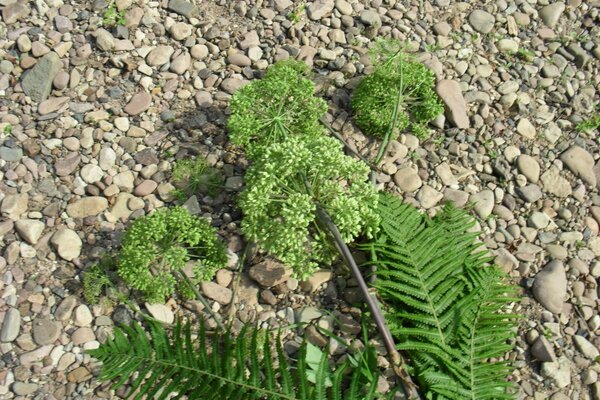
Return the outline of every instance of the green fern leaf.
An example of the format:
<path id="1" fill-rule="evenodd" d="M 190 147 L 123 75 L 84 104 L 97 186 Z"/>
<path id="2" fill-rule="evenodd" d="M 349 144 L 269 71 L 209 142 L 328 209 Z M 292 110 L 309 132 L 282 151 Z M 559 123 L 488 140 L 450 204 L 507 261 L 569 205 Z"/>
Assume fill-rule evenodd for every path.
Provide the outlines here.
<path id="1" fill-rule="evenodd" d="M 389 305 L 387 315 L 392 333 L 398 340 L 398 349 L 407 352 L 412 360 L 416 375 L 430 399 L 512 399 L 511 384 L 505 380 L 510 370 L 505 362 L 488 363 L 490 358 L 500 359 L 511 347 L 507 344 L 514 336 L 513 329 L 517 316 L 505 312 L 514 290 L 503 283 L 504 277 L 497 268 L 488 265 L 490 258 L 476 241 L 477 234 L 470 231 L 476 222 L 464 212 L 448 205 L 432 219 L 418 212 L 415 208 L 388 194 L 381 194 L 378 211 L 382 219 L 379 237 L 362 247 L 371 252 L 371 263 L 377 267 L 378 278 L 375 284 L 385 303 Z"/>
<path id="2" fill-rule="evenodd" d="M 343 372 L 349 368 L 349 362 L 342 363 L 334 373 L 329 368 L 327 352 L 323 352 L 315 371 L 315 385 L 307 379 L 306 343 L 300 348 L 300 357 L 293 369 L 283 351 L 279 335 L 275 343 L 275 355 L 271 347 L 270 335 L 255 328 L 244 327 L 236 338 L 229 332 L 213 334 L 212 339 L 208 342 L 206 328 L 201 324 L 195 340 L 190 324 L 177 323 L 170 334 L 163 326 L 155 322 L 148 322 L 148 333 L 137 322 L 129 327 L 115 328 L 114 337 L 89 353 L 103 363 L 99 379 L 114 381 L 113 389 L 128 384 L 130 388 L 128 399 L 150 398 L 159 400 L 186 397 L 192 399 L 214 400 L 221 399 L 326 400 L 335 399 L 362 400 L 375 398 L 378 374 L 373 372 L 373 381 L 366 382 L 363 374 L 356 368 L 350 376 Z"/>

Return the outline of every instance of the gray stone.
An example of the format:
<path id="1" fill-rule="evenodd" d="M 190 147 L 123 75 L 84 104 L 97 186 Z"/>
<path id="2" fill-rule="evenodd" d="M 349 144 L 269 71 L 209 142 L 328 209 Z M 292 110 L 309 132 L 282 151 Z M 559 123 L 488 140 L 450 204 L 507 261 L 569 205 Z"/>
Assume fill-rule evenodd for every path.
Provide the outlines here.
<path id="1" fill-rule="evenodd" d="M 0 160 L 3 160 L 9 162 L 14 162 L 21 161 L 21 160 L 23 156 L 23 150 L 20 148 L 11 148 L 3 146 L 0 146 Z"/>
<path id="2" fill-rule="evenodd" d="M 80 157 L 79 154 L 74 152 L 65 157 L 66 158 L 58 159 L 55 163 L 55 174 L 58 176 L 67 176 L 74 172 L 78 166 L 80 161 Z"/>
<path id="3" fill-rule="evenodd" d="M 104 175 L 104 171 L 97 165 L 93 164 L 86 164 L 80 171 L 80 175 L 83 180 L 87 183 L 94 183 L 100 181 Z"/>
<path id="4" fill-rule="evenodd" d="M 190 54 L 186 52 L 186 53 L 181 54 L 172 60 L 169 70 L 179 75 L 183 74 L 190 68 L 191 64 L 191 58 Z"/>
<path id="5" fill-rule="evenodd" d="M 304 291 L 312 293 L 316 291 L 321 288 L 323 284 L 331 280 L 332 276 L 332 271 L 328 269 L 320 269 L 316 271 L 305 281 L 300 282 L 300 286 Z"/>
<path id="6" fill-rule="evenodd" d="M 60 321 L 64 321 L 70 319 L 73 310 L 77 304 L 77 298 L 74 296 L 68 296 L 62 301 L 60 303 L 57 307 L 54 314 L 56 320 Z"/>
<path id="7" fill-rule="evenodd" d="M 190 18 L 197 16 L 199 11 L 197 6 L 187 1 L 183 0 L 170 0 L 168 5 L 168 9 L 176 13 L 184 16 Z"/>
<path id="8" fill-rule="evenodd" d="M 82 242 L 76 232 L 70 229 L 66 228 L 62 228 L 57 231 L 51 238 L 51 242 L 57 251 L 58 255 L 65 260 L 70 261 L 76 258 L 80 255 L 82 246 Z"/>
<path id="9" fill-rule="evenodd" d="M 474 205 L 474 210 L 478 216 L 482 219 L 486 219 L 492 212 L 494 205 L 494 192 L 488 189 L 481 190 L 481 192 L 471 195 L 470 200 Z"/>
<path id="10" fill-rule="evenodd" d="M 541 335 L 537 339 L 534 343 L 531 348 L 531 354 L 538 360 L 544 362 L 552 362 L 556 361 L 556 356 L 551 343 L 547 340 L 545 336 Z"/>
<path id="11" fill-rule="evenodd" d="M 150 51 L 146 57 L 146 61 L 148 65 L 153 66 L 160 66 L 169 62 L 171 56 L 174 52 L 174 47 L 161 45 L 163 46 L 158 46 Z"/>
<path id="12" fill-rule="evenodd" d="M 20 325 L 21 319 L 19 310 L 11 307 L 7 311 L 4 318 L 0 332 L 0 342 L 11 342 L 15 340 L 18 336 L 20 329 Z"/>
<path id="13" fill-rule="evenodd" d="M 18 381 L 13 384 L 11 388 L 14 393 L 19 396 L 25 396 L 34 394 L 38 389 L 39 387 L 40 386 L 36 383 L 30 383 L 22 382 Z"/>
<path id="14" fill-rule="evenodd" d="M 75 309 L 74 320 L 74 325 L 81 327 L 88 326 L 93 322 L 93 317 L 91 312 L 87 305 L 81 304 Z"/>
<path id="15" fill-rule="evenodd" d="M 500 248 L 497 252 L 497 254 L 494 261 L 496 265 L 500 267 L 505 273 L 510 273 L 518 267 L 518 261 L 515 256 L 510 253 L 509 251 L 504 248 Z"/>
<path id="16" fill-rule="evenodd" d="M 75 345 L 81 345 L 92 341 L 96 339 L 96 337 L 92 329 L 88 327 L 81 327 L 76 330 L 71 336 L 71 342 Z"/>
<path id="17" fill-rule="evenodd" d="M 546 265 L 535 277 L 532 290 L 535 298 L 547 309 L 553 313 L 557 314 L 561 312 L 567 291 L 567 281 L 563 263 L 557 260 L 553 260 Z"/>
<path id="18" fill-rule="evenodd" d="M 301 309 L 295 310 L 295 319 L 296 323 L 300 323 L 301 324 L 310 322 L 323 316 L 323 314 L 320 310 L 312 306 L 308 306 Z"/>
<path id="19" fill-rule="evenodd" d="M 246 85 L 248 82 L 241 79 L 235 78 L 225 78 L 221 84 L 221 88 L 227 93 L 231 94 L 235 93 L 238 89 Z"/>
<path id="20" fill-rule="evenodd" d="M 551 221 L 547 214 L 546 214 L 542 212 L 534 211 L 530 216 L 528 220 L 528 225 L 536 229 L 543 229 L 547 227 L 550 223 Z"/>
<path id="21" fill-rule="evenodd" d="M 578 146 L 572 146 L 561 155 L 560 158 L 569 170 L 571 170 L 574 174 L 578 176 L 586 183 L 592 187 L 596 187 L 596 177 L 593 170 L 594 166 L 594 159 L 592 155 L 582 148 Z"/>
<path id="22" fill-rule="evenodd" d="M 116 153 L 111 147 L 105 147 L 100 150 L 99 159 L 99 166 L 102 170 L 106 171 L 110 169 L 111 167 L 115 165 L 116 159 Z"/>
<path id="23" fill-rule="evenodd" d="M 474 10 L 469 14 L 468 20 L 473 29 L 481 33 L 486 34 L 490 32 L 494 27 L 495 19 L 493 15 L 485 11 L 481 10 Z"/>
<path id="24" fill-rule="evenodd" d="M 2 11 L 3 19 L 6 25 L 12 24 L 23 18 L 27 17 L 30 13 L 30 7 L 26 4 L 28 2 L 16 1 L 5 6 Z M 10 3 L 8 2 L 3 2 L 3 4 Z"/>
<path id="25" fill-rule="evenodd" d="M 541 372 L 543 376 L 551 380 L 554 385 L 559 388 L 563 388 L 568 387 L 571 383 L 571 363 L 566 357 L 562 356 L 555 362 L 548 362 L 542 363 Z"/>
<path id="26" fill-rule="evenodd" d="M 115 39 L 112 34 L 108 31 L 101 28 L 95 31 L 96 44 L 99 49 L 105 51 L 110 51 L 114 49 L 115 45 Z"/>
<path id="27" fill-rule="evenodd" d="M 399 188 L 404 192 L 412 192 L 419 189 L 422 185 L 422 181 L 418 174 L 414 169 L 409 167 L 405 167 L 398 170 L 394 175 L 393 179 L 395 184 Z"/>
<path id="28" fill-rule="evenodd" d="M 557 24 L 561 15 L 565 9 L 565 4 L 561 2 L 556 2 L 543 7 L 541 9 L 539 12 L 539 16 L 546 25 L 552 28 Z"/>
<path id="29" fill-rule="evenodd" d="M 192 26 L 186 23 L 180 22 L 177 23 L 173 24 L 170 29 L 170 32 L 173 37 L 177 40 L 183 40 L 192 35 Z"/>
<path id="30" fill-rule="evenodd" d="M 230 55 L 227 58 L 228 63 L 241 67 L 251 66 L 251 61 L 246 55 L 239 53 L 234 53 Z"/>
<path id="31" fill-rule="evenodd" d="M 535 128 L 531 122 L 526 118 L 521 118 L 517 124 L 516 131 L 522 136 L 527 139 L 535 139 L 536 135 L 536 131 Z"/>
<path id="32" fill-rule="evenodd" d="M 441 199 L 443 198 L 443 194 L 428 185 L 424 185 L 417 194 L 416 198 L 420 203 L 423 208 L 428 209 L 433 207 L 438 204 Z"/>
<path id="33" fill-rule="evenodd" d="M 368 26 L 379 27 L 381 26 L 381 18 L 377 11 L 368 9 L 367 10 L 363 10 L 360 15 L 360 19 L 362 23 Z"/>
<path id="34" fill-rule="evenodd" d="M 69 32 L 73 29 L 73 25 L 69 18 L 66 17 L 61 15 L 57 15 L 54 19 L 54 21 L 56 28 L 58 32 L 63 33 Z"/>
<path id="35" fill-rule="evenodd" d="M 21 215 L 27 211 L 28 205 L 29 197 L 27 193 L 22 193 L 18 194 L 8 195 L 3 199 L 0 209 L 0 213 L 4 216 L 14 221 L 19 220 Z"/>
<path id="36" fill-rule="evenodd" d="M 231 302 L 233 294 L 232 290 L 219 285 L 213 282 L 201 282 L 201 288 L 204 295 L 213 300 L 214 300 L 223 305 L 227 305 Z"/>
<path id="37" fill-rule="evenodd" d="M 307 12 L 307 16 L 312 20 L 317 21 L 329 16 L 332 12 L 334 7 L 334 0 L 315 0 L 309 4 L 306 10 Z"/>
<path id="38" fill-rule="evenodd" d="M 15 226 L 16 229 L 19 234 L 24 240 L 33 245 L 37 243 L 45 227 L 44 223 L 38 220 L 26 219 L 16 221 Z"/>
<path id="39" fill-rule="evenodd" d="M 576 347 L 585 357 L 589 359 L 594 360 L 600 355 L 600 351 L 592 343 L 582 336 L 578 335 L 573 335 L 573 341 Z"/>
<path id="40" fill-rule="evenodd" d="M 30 97 L 33 101 L 38 103 L 46 99 L 50 94 L 53 80 L 62 68 L 62 64 L 58 55 L 54 52 L 50 52 L 40 59 L 32 69 L 25 73 L 23 79 L 22 77 L 21 85 L 25 94 Z"/>
<path id="41" fill-rule="evenodd" d="M 171 309 L 165 305 L 161 304 L 153 304 L 145 303 L 145 306 L 151 316 L 162 322 L 169 324 L 173 323 L 175 319 L 175 316 Z"/>
<path id="42" fill-rule="evenodd" d="M 46 115 L 59 110 L 62 107 L 71 99 L 65 95 L 61 97 L 52 97 L 48 99 L 41 102 L 38 107 L 38 113 L 41 115 Z M 63 73 L 69 78 L 68 74 L 64 73 L 64 71 L 60 71 L 55 80 L 56 81 Z"/>
<path id="43" fill-rule="evenodd" d="M 249 274 L 251 278 L 264 287 L 272 287 L 285 282 L 291 276 L 291 270 L 288 269 L 282 264 L 273 260 L 266 260 L 249 268 Z"/>
<path id="44" fill-rule="evenodd" d="M 445 105 L 446 111 L 446 115 L 451 123 L 453 123 L 458 129 L 469 129 L 470 123 L 467 111 L 467 104 L 463 96 L 458 82 L 451 80 L 440 80 L 436 86 L 436 91 Z"/>
<path id="45" fill-rule="evenodd" d="M 532 203 L 540 199 L 544 195 L 538 185 L 529 185 L 522 187 L 516 189 L 517 194 L 526 202 Z"/>
<path id="46" fill-rule="evenodd" d="M 53 344 L 58 338 L 61 332 L 62 326 L 60 323 L 46 319 L 42 318 L 38 318 L 33 321 L 32 326 L 32 336 L 35 343 L 41 346 Z"/>
<path id="47" fill-rule="evenodd" d="M 563 198 L 569 196 L 572 192 L 571 186 L 568 180 L 560 175 L 560 171 L 557 166 L 552 165 L 541 177 L 541 181 L 545 191 L 547 192 Z"/>
<path id="48" fill-rule="evenodd" d="M 125 106 L 124 111 L 130 115 L 136 115 L 140 114 L 145 111 L 150 107 L 152 101 L 152 97 L 149 93 L 145 92 L 139 92 L 133 96 L 127 105 Z"/>
<path id="49" fill-rule="evenodd" d="M 540 167 L 537 161 L 532 157 L 528 155 L 520 155 L 517 159 L 517 167 L 520 173 L 524 175 L 530 183 L 536 183 L 539 181 L 540 171 Z"/>
<path id="50" fill-rule="evenodd" d="M 84 218 L 89 216 L 93 216 L 97 215 L 106 210 L 108 206 L 108 202 L 106 198 L 98 196 L 92 196 L 88 197 L 82 198 L 72 203 L 67 206 L 66 211 L 69 216 L 73 218 Z"/>

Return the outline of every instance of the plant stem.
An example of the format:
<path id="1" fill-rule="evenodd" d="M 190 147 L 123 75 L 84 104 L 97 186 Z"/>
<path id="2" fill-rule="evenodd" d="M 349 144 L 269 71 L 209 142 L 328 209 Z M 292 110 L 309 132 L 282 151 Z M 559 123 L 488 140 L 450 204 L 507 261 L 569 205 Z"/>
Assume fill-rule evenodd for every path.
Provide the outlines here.
<path id="1" fill-rule="evenodd" d="M 194 293 L 197 299 L 203 304 L 205 308 L 214 320 L 218 327 L 225 333 L 226 329 L 222 322 L 220 316 L 215 313 L 210 306 L 208 302 L 202 295 L 197 288 L 189 278 L 189 277 L 180 271 L 176 270 L 174 272 L 180 280 L 184 281 L 188 286 Z"/>
<path id="2" fill-rule="evenodd" d="M 339 252 L 350 269 L 353 275 L 356 280 L 370 311 L 390 357 L 395 371 L 401 382 L 404 393 L 408 399 L 421 399 L 417 387 L 410 376 L 406 371 L 404 367 L 405 363 L 402 357 L 396 348 L 395 344 L 382 312 L 374 296 L 369 291 L 365 281 L 347 245 L 343 240 L 337 227 L 323 208 L 317 204 L 317 215 L 319 220 L 331 233 L 334 239 Z"/>

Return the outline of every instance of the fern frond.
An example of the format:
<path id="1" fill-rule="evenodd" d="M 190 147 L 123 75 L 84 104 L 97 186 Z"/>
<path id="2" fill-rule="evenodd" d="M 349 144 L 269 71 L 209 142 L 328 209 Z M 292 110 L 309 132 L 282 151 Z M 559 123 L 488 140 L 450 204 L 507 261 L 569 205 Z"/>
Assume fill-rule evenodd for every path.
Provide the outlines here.
<path id="1" fill-rule="evenodd" d="M 362 247 L 370 251 L 373 265 L 377 266 L 378 280 L 374 283 L 385 303 L 389 305 L 387 315 L 392 333 L 398 338 L 398 349 L 408 352 L 413 362 L 416 374 L 431 399 L 513 399 L 506 377 L 510 372 L 505 362 L 488 363 L 489 358 L 499 359 L 511 348 L 507 343 L 514 336 L 512 332 L 517 316 L 506 313 L 508 303 L 514 300 L 510 295 L 514 290 L 503 283 L 504 277 L 496 267 L 488 265 L 490 258 L 476 241 L 477 234 L 470 231 L 475 222 L 463 211 L 448 205 L 432 219 L 392 195 L 381 193 L 378 210 L 382 220 L 379 237 Z"/>
<path id="2" fill-rule="evenodd" d="M 255 328 L 244 327 L 238 337 L 233 337 L 231 332 L 215 333 L 209 341 L 202 323 L 195 339 L 190 323 L 177 322 L 172 332 L 168 333 L 160 323 L 148 322 L 148 333 L 137 322 L 130 326 L 115 329 L 114 337 L 89 353 L 103 363 L 99 379 L 114 381 L 113 389 L 129 384 L 130 388 L 128 398 L 133 399 L 151 398 L 159 400 L 186 397 L 192 399 L 215 400 L 219 399 L 328 400 L 342 399 L 359 400 L 375 398 L 378 374 L 373 372 L 374 380 L 368 383 L 358 369 L 348 375 L 343 372 L 349 368 L 348 361 L 339 366 L 335 372 L 330 371 L 326 352 L 323 353 L 315 374 L 315 385 L 308 380 L 306 357 L 306 345 L 301 346 L 299 358 L 293 369 L 284 353 L 278 335 L 275 344 L 275 355 L 272 350 L 270 336 Z"/>

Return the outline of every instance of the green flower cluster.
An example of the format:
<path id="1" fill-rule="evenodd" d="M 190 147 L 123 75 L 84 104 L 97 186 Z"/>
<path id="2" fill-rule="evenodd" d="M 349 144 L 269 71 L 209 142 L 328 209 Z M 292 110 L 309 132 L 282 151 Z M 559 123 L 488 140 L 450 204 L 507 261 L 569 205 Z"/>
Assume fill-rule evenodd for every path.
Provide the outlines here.
<path id="1" fill-rule="evenodd" d="M 118 274 L 127 284 L 143 292 L 149 302 L 162 302 L 177 289 L 186 297 L 192 297 L 191 289 L 184 283 L 178 281 L 174 275 L 174 271 L 181 271 L 189 261 L 194 261 L 192 282 L 208 281 L 212 279 L 216 271 L 224 266 L 227 260 L 225 248 L 216 235 L 216 230 L 206 221 L 195 217 L 182 207 L 160 209 L 148 216 L 135 220 L 124 235 L 118 258 Z"/>
<path id="2" fill-rule="evenodd" d="M 285 61 L 277 63 L 270 68 L 263 79 L 257 80 L 237 91 L 234 95 L 230 104 L 231 114 L 228 123 L 232 141 L 236 144 L 245 147 L 248 158 L 255 160 L 263 150 L 272 144 L 283 141 L 286 137 L 294 135 L 318 135 L 323 134 L 323 129 L 318 120 L 327 112 L 327 106 L 324 100 L 314 96 L 315 88 L 313 83 L 307 78 L 308 68 L 303 62 L 293 61 Z"/>
<path id="3" fill-rule="evenodd" d="M 290 136 L 283 141 L 265 148 L 260 158 L 255 161 L 246 174 L 246 189 L 239 202 L 244 214 L 242 229 L 245 235 L 292 268 L 297 277 L 304 280 L 311 275 L 320 263 L 330 263 L 335 257 L 336 251 L 317 219 L 316 210 L 317 205 L 321 206 L 331 217 L 346 242 L 350 242 L 363 232 L 370 238 L 378 230 L 379 218 L 374 208 L 377 203 L 377 193 L 368 180 L 369 169 L 367 165 L 343 154 L 341 143 L 334 139 L 326 136 Z"/>
<path id="4" fill-rule="evenodd" d="M 404 53 L 397 42 L 389 42 L 381 41 L 375 48 L 373 56 L 375 67 L 374 72 L 362 80 L 357 87 L 352 98 L 352 107 L 355 112 L 355 120 L 358 127 L 367 133 L 380 137 L 385 137 L 389 130 L 393 129 L 391 139 L 395 138 L 408 127 L 416 137 L 424 138 L 428 136 L 427 125 L 431 120 L 443 113 L 444 108 L 433 88 L 435 83 L 435 74 L 408 54 Z"/>

